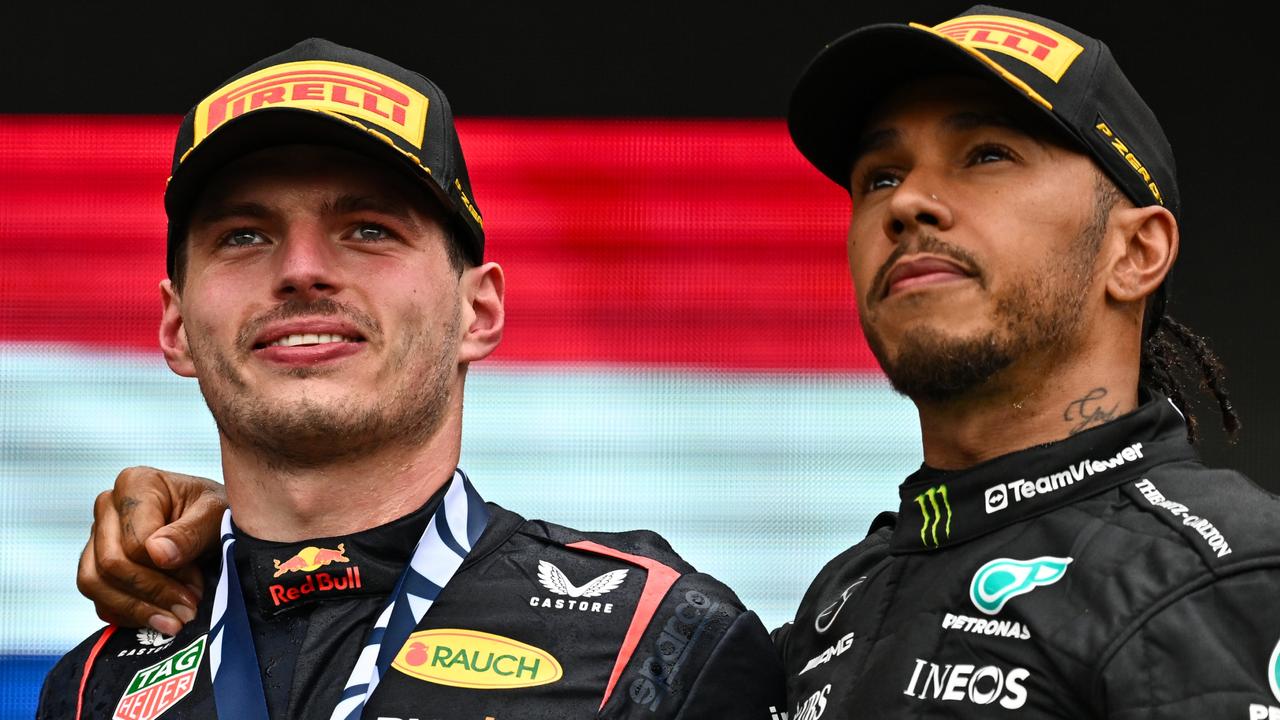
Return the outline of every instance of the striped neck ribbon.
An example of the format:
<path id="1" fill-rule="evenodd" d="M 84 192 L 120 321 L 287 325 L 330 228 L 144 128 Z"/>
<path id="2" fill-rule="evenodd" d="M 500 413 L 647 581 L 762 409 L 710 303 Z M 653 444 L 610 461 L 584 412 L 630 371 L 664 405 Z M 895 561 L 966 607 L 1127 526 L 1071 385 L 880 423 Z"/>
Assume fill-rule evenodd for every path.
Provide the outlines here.
<path id="1" fill-rule="evenodd" d="M 368 635 L 330 720 L 359 720 L 367 702 L 396 655 L 470 552 L 488 523 L 489 511 L 464 472 L 456 469 L 443 498 L 424 531 L 410 561 Z M 268 711 L 246 606 L 233 556 L 235 540 L 229 508 L 222 517 L 222 566 L 214 597 L 209 647 L 217 716 L 239 720 L 268 720 Z"/>

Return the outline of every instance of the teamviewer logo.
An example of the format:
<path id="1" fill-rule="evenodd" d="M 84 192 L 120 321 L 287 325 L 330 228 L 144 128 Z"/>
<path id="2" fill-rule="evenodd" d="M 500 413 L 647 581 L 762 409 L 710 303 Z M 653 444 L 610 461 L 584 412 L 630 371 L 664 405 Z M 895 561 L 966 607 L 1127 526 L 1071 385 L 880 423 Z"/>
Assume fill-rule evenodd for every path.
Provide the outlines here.
<path id="1" fill-rule="evenodd" d="M 1004 509 L 1008 506 L 1008 487 L 1004 484 L 1000 484 L 989 488 L 985 492 L 985 506 L 987 514 L 991 514 Z"/>

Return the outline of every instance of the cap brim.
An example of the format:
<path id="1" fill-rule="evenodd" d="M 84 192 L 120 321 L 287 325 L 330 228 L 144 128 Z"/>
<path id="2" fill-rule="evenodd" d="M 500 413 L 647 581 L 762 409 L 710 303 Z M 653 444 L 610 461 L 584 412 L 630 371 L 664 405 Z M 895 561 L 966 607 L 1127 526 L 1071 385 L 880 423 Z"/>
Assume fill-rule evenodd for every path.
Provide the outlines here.
<path id="1" fill-rule="evenodd" d="M 788 127 L 795 146 L 821 172 L 842 187 L 848 188 L 853 154 L 870 114 L 887 94 L 911 79 L 934 74 L 957 74 L 995 79 L 998 84 L 1039 109 L 1059 127 L 1074 137 L 1070 129 L 1047 108 L 1031 99 L 1027 93 L 1007 80 L 991 63 L 970 50 L 928 30 L 901 24 L 880 24 L 853 31 L 827 46 L 807 67 L 792 93 L 788 114 Z"/>
<path id="2" fill-rule="evenodd" d="M 328 113 L 296 108 L 262 108 L 227 122 L 193 148 L 183 160 L 169 182 L 165 192 L 164 202 L 170 225 L 170 234 L 184 223 L 200 193 L 214 174 L 236 159 L 263 149 L 285 145 L 309 144 L 340 147 L 385 163 L 421 183 L 442 205 L 450 216 L 458 211 L 449 195 L 415 160 L 386 140 L 352 121 L 345 120 Z"/>

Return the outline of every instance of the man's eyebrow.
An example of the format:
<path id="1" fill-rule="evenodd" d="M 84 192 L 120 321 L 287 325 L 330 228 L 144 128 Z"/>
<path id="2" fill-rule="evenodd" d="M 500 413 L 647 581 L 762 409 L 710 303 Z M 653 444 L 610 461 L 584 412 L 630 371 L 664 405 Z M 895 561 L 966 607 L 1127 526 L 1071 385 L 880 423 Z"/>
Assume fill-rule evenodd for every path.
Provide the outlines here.
<path id="1" fill-rule="evenodd" d="M 380 196 L 345 194 L 324 203 L 321 208 L 322 214 L 346 214 L 364 212 L 373 212 L 386 215 L 407 224 L 414 225 L 418 224 L 407 202 L 389 199 Z"/>
<path id="2" fill-rule="evenodd" d="M 879 128 L 863 135 L 856 144 L 850 162 L 850 168 L 856 165 L 861 158 L 870 153 L 886 149 L 901 142 L 901 132 L 892 128 Z"/>
<path id="3" fill-rule="evenodd" d="M 942 123 L 944 129 L 951 132 L 963 132 L 986 127 L 994 127 L 1009 130 L 1036 139 L 1036 135 L 1027 128 L 1026 123 L 1019 122 L 1005 114 L 990 112 L 964 111 L 947 116 Z M 893 127 L 875 129 L 862 136 L 858 141 L 851 156 L 850 167 L 854 166 L 865 155 L 895 146 L 902 141 L 901 132 Z"/>
<path id="4" fill-rule="evenodd" d="M 225 203 L 216 203 L 204 206 L 191 215 L 190 225 L 212 224 L 233 217 L 241 217 L 253 219 L 265 219 L 271 216 L 272 212 L 264 205 L 252 202 L 229 202 Z"/>
<path id="5" fill-rule="evenodd" d="M 943 127 L 949 131 L 960 132 L 987 127 L 995 127 L 1009 130 L 1026 135 L 1030 135 L 1024 123 L 1018 122 L 1007 115 L 999 113 L 969 111 L 952 114 L 943 119 Z"/>

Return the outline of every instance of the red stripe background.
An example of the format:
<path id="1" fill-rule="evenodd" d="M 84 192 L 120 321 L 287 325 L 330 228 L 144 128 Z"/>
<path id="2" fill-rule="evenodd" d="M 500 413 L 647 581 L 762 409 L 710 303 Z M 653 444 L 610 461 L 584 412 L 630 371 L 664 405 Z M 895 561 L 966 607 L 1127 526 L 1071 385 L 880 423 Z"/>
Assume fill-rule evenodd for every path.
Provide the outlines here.
<path id="1" fill-rule="evenodd" d="M 463 119 L 458 124 L 488 238 L 487 257 L 503 264 L 508 274 L 508 332 L 497 358 L 518 361 L 581 361 L 754 369 L 869 370 L 876 366 L 858 331 L 842 246 L 849 201 L 805 162 L 791 145 L 781 121 L 559 120 Z M 161 200 L 177 120 L 170 117 L 0 116 L 0 340 L 72 342 L 153 350 L 159 305 L 156 284 L 163 275 L 164 218 Z"/>

